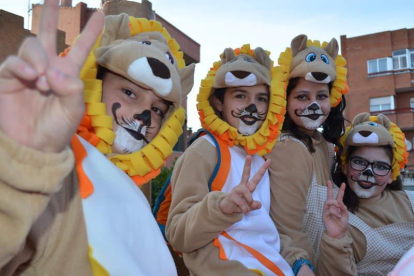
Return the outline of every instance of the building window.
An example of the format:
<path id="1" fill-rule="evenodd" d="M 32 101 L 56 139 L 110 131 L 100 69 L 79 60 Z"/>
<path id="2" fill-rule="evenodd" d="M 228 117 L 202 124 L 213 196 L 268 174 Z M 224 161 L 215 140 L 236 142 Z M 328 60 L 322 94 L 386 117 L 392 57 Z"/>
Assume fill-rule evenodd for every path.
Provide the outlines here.
<path id="1" fill-rule="evenodd" d="M 414 97 L 411 97 L 410 100 L 410 105 L 411 109 L 414 109 Z"/>
<path id="2" fill-rule="evenodd" d="M 409 57 L 407 48 L 403 50 L 398 50 L 393 52 L 393 68 L 394 70 L 407 69 L 409 64 L 408 59 Z"/>
<path id="3" fill-rule="evenodd" d="M 391 58 L 379 58 L 381 59 L 369 60 L 368 61 L 368 74 L 391 71 L 393 67 Z"/>
<path id="4" fill-rule="evenodd" d="M 375 112 L 394 109 L 394 97 L 392 96 L 385 96 L 387 97 L 371 98 L 370 101 L 370 112 Z"/>
<path id="5" fill-rule="evenodd" d="M 411 63 L 410 61 L 410 67 L 413 68 L 414 68 L 414 50 L 410 50 L 410 59 Z"/>

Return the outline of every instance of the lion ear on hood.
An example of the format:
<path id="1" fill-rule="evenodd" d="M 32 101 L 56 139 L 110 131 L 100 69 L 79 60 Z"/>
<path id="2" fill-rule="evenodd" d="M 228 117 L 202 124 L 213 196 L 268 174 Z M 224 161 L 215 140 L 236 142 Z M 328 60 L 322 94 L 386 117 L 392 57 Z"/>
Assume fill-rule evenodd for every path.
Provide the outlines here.
<path id="1" fill-rule="evenodd" d="M 234 52 L 232 48 L 226 48 L 223 52 L 221 56 L 221 59 L 222 65 L 234 59 L 235 57 L 235 56 Z"/>
<path id="2" fill-rule="evenodd" d="M 332 38 L 330 42 L 324 47 L 324 49 L 329 55 L 333 60 L 335 60 L 338 54 L 339 48 L 337 40 L 334 38 Z"/>
<path id="3" fill-rule="evenodd" d="M 102 35 L 101 42 L 101 46 L 106 46 L 112 43 L 117 40 L 122 39 L 127 39 L 130 37 L 129 16 L 124 13 L 117 15 L 109 15 L 105 17 L 105 22 L 104 31 Z"/>
<path id="4" fill-rule="evenodd" d="M 388 130 L 391 128 L 391 123 L 389 119 L 389 118 L 382 114 L 379 114 L 377 117 L 377 119 L 378 123 L 382 125 Z"/>
<path id="5" fill-rule="evenodd" d="M 179 74 L 181 79 L 182 97 L 181 99 L 185 98 L 188 95 L 192 88 L 194 84 L 194 80 L 195 64 L 193 63 L 181 69 L 179 69 Z"/>
<path id="6" fill-rule="evenodd" d="M 307 48 L 307 35 L 302 34 L 297 36 L 292 40 L 291 45 L 292 54 L 293 58 L 297 53 Z"/>
<path id="7" fill-rule="evenodd" d="M 256 60 L 257 61 L 261 64 L 265 66 L 268 69 L 272 68 L 271 67 L 271 61 L 269 55 L 266 53 L 267 52 L 260 47 L 257 47 L 254 51 L 254 56 Z"/>
<path id="8" fill-rule="evenodd" d="M 354 119 L 352 124 L 354 125 L 352 126 L 355 126 L 366 121 L 369 121 L 370 116 L 369 113 L 363 112 L 365 113 L 361 113 L 357 115 Z"/>

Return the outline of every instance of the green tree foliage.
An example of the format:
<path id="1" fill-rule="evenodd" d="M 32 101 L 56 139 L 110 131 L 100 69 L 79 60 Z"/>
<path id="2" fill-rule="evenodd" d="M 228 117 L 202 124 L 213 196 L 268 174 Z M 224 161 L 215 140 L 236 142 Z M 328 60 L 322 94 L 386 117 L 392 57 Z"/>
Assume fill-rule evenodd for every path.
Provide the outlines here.
<path id="1" fill-rule="evenodd" d="M 170 168 L 164 167 L 162 168 L 160 173 L 156 178 L 152 180 L 151 185 L 151 208 L 153 208 L 155 204 L 156 199 L 158 196 L 165 183 L 168 178 L 172 173 L 174 166 L 175 162 L 174 160 L 173 166 Z"/>

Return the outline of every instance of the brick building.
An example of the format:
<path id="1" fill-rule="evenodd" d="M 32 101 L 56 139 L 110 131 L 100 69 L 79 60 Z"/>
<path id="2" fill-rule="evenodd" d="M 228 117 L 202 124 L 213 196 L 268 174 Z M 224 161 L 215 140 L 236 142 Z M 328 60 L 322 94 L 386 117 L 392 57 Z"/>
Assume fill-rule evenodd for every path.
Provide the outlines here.
<path id="1" fill-rule="evenodd" d="M 347 60 L 349 92 L 347 96 L 347 106 L 345 110 L 345 117 L 351 119 L 360 112 L 370 112 L 372 116 L 381 113 L 385 114 L 400 127 L 405 134 L 410 154 L 404 181 L 404 185 L 414 185 L 414 153 L 413 149 L 414 139 L 414 28 L 384 32 L 349 38 L 345 35 L 341 36 L 341 48 L 342 54 Z"/>
<path id="2" fill-rule="evenodd" d="M 24 28 L 24 18 L 18 15 L 8 12 L 4 10 L 0 10 L 0 63 L 3 62 L 6 57 L 10 55 L 16 55 L 18 49 L 20 45 L 26 37 L 35 35 L 28 30 Z M 67 46 L 65 43 L 65 33 L 61 31 L 58 31 L 57 40 L 57 46 L 59 51 L 63 51 Z"/>

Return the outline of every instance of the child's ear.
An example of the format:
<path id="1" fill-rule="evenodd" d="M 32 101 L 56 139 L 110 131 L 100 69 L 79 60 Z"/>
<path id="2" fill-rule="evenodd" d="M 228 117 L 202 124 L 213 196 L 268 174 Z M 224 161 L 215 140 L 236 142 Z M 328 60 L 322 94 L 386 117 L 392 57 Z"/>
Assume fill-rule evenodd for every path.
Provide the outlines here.
<path id="1" fill-rule="evenodd" d="M 192 88 L 194 84 L 194 80 L 195 64 L 191 64 L 179 70 L 179 74 L 181 79 L 182 97 L 183 100 L 187 95 L 188 95 Z"/>
<path id="2" fill-rule="evenodd" d="M 224 111 L 223 110 L 223 104 L 217 97 L 213 95 L 213 102 L 215 109 L 216 109 L 220 112 Z"/>

